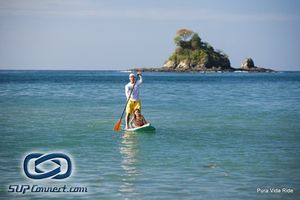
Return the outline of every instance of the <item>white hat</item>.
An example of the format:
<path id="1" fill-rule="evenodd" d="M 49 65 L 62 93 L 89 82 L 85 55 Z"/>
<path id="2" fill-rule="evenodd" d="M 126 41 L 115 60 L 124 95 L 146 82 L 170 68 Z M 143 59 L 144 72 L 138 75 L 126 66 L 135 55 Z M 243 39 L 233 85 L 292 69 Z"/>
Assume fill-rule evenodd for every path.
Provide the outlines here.
<path id="1" fill-rule="evenodd" d="M 135 78 L 135 76 L 132 72 L 131 74 L 130 72 L 129 77 L 134 76 Z"/>

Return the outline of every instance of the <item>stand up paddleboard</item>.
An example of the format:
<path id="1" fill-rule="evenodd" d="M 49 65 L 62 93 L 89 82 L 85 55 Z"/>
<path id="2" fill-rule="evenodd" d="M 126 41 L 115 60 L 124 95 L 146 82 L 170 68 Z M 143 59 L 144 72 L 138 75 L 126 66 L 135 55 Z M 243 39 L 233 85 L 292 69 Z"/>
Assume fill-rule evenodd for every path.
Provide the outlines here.
<path id="1" fill-rule="evenodd" d="M 143 126 L 129 129 L 124 129 L 125 131 L 134 132 L 144 132 L 149 131 L 153 131 L 156 129 L 149 123 L 148 123 L 144 125 Z"/>

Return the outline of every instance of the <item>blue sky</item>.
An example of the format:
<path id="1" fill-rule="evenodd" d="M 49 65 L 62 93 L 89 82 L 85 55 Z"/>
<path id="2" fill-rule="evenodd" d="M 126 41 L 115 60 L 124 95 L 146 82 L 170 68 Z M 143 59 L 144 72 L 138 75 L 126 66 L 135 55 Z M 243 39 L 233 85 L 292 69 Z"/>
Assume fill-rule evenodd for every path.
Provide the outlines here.
<path id="1" fill-rule="evenodd" d="M 142 67 L 160 67 L 171 54 L 175 48 L 173 41 L 176 30 L 183 28 L 187 28 L 199 33 L 200 37 L 217 49 L 223 50 L 229 57 L 233 67 L 239 67 L 246 57 L 252 57 L 257 66 L 281 70 L 300 70 L 300 1 L 292 0 L 229 0 L 225 1 L 207 0 L 194 0 L 180 1 L 174 0 L 156 1 L 126 0 L 122 1 L 78 0 L 0 0 L 0 69 L 124 69 Z"/>

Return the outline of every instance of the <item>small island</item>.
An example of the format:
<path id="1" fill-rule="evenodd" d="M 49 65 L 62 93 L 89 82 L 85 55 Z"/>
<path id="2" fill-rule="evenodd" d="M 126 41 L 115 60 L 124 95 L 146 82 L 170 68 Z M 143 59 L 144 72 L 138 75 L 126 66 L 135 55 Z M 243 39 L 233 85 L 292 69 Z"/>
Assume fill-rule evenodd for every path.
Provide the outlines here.
<path id="1" fill-rule="evenodd" d="M 135 71 L 162 72 L 232 72 L 236 71 L 249 72 L 272 72 L 273 70 L 269 69 L 256 67 L 252 58 L 248 58 L 242 63 L 241 68 L 232 68 L 227 54 L 226 54 L 221 50 L 217 50 L 208 43 L 203 41 L 199 36 L 199 35 L 191 30 L 185 29 L 181 29 L 176 32 L 176 36 L 174 39 L 175 45 L 176 43 L 176 48 L 172 55 L 165 61 L 163 67 L 159 68 L 153 68 L 131 69 L 131 70 Z"/>

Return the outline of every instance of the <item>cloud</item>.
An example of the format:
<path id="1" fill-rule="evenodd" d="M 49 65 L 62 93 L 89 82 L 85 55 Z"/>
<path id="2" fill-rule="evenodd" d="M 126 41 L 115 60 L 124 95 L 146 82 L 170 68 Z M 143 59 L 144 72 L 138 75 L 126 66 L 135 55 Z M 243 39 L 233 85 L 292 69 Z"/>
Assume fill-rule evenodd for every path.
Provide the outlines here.
<path id="1" fill-rule="evenodd" d="M 168 8 L 157 8 L 151 7 L 147 8 L 143 7 L 138 8 L 134 7 L 111 7 L 97 6 L 90 1 L 57 1 L 53 0 L 37 1 L 32 0 L 26 1 L 10 0 L 12 1 L 0 1 L 0 15 L 8 15 L 23 16 L 34 15 L 38 16 L 77 17 L 91 17 L 109 19 L 139 19 L 148 20 L 171 21 L 176 21 L 180 20 L 185 21 L 219 21 L 223 22 L 240 21 L 252 21 L 256 22 L 263 21 L 269 22 L 270 21 L 300 21 L 300 15 L 293 14 L 271 13 L 235 13 L 222 10 L 202 9 L 188 8 L 190 9 Z"/>

